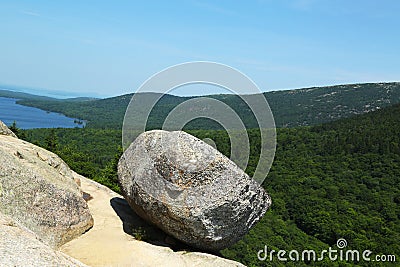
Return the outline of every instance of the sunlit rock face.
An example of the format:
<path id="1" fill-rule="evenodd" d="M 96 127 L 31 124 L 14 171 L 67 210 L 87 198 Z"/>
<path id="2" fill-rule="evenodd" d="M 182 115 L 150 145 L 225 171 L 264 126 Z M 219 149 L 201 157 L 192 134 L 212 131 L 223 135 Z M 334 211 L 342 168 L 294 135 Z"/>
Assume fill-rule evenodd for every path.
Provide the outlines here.
<path id="1" fill-rule="evenodd" d="M 9 216 L 37 235 L 40 240 L 51 247 L 55 248 L 81 235 L 93 225 L 93 219 L 87 205 L 75 180 L 74 173 L 56 154 L 14 137 L 12 134 L 7 134 L 7 129 L 0 130 L 8 135 L 0 134 L 0 212 Z"/>
<path id="2" fill-rule="evenodd" d="M 220 250 L 233 244 L 242 238 L 263 216 L 271 204 L 271 199 L 261 186 L 241 170 L 237 165 L 208 144 L 182 131 L 171 132 L 156 130 L 143 133 L 134 141 L 124 153 L 119 162 L 118 171 L 119 179 L 124 196 L 130 205 L 141 217 L 154 224 L 172 236 L 190 245 L 201 249 L 213 251 Z"/>

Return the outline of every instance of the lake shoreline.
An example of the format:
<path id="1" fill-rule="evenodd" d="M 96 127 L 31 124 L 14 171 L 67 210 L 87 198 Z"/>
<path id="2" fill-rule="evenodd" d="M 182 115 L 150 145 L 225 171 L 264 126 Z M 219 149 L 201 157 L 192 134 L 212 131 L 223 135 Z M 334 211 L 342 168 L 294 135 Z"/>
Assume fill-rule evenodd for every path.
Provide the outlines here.
<path id="1" fill-rule="evenodd" d="M 75 118 L 68 117 L 61 113 L 54 112 L 43 110 L 35 107 L 25 106 L 16 102 L 21 99 L 5 97 L 0 97 L 0 120 L 9 126 L 15 121 L 18 128 L 24 129 L 47 128 L 84 128 L 86 125 L 86 121 Z"/>

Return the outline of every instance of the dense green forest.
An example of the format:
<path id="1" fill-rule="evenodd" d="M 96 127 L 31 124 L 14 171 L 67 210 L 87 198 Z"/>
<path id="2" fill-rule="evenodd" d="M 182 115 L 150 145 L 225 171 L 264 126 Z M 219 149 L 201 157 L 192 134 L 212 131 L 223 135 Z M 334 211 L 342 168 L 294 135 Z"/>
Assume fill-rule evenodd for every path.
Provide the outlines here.
<path id="1" fill-rule="evenodd" d="M 310 126 L 377 110 L 400 102 L 400 83 L 369 83 L 365 84 L 352 84 L 291 90 L 275 91 L 264 93 L 274 114 L 276 126 L 283 127 Z M 31 97 L 25 94 L 18 94 L 13 96 L 10 91 L 0 91 L 0 96 L 13 97 L 21 99 L 16 103 L 40 108 L 45 110 L 62 113 L 70 117 L 86 120 L 88 128 L 115 129 L 121 129 L 124 115 L 132 94 L 104 99 L 76 98 L 65 100 L 46 98 Z M 188 97 L 180 97 L 169 95 L 164 95 L 154 108 L 149 118 L 148 128 L 159 128 L 170 111 L 179 104 L 191 98 Z M 238 96 L 230 95 L 213 95 L 209 97 L 222 101 L 232 107 L 241 118 L 247 128 L 258 128 L 257 123 L 248 106 Z M 190 129 L 218 129 L 217 124 L 210 124 L 202 120 L 198 120 L 190 125 Z"/>
<path id="2" fill-rule="evenodd" d="M 313 249 L 318 252 L 329 247 L 335 248 L 337 238 L 345 238 L 348 243 L 348 249 L 369 250 L 373 252 L 372 256 L 379 254 L 394 254 L 399 262 L 400 255 L 400 105 L 394 105 L 377 111 L 310 127 L 282 128 L 277 129 L 277 149 L 274 163 L 263 185 L 272 198 L 274 204 L 264 217 L 250 232 L 245 238 L 233 246 L 221 252 L 223 256 L 239 261 L 249 266 L 300 266 L 308 264 L 312 266 L 353 266 L 354 262 L 332 262 L 327 260 L 320 262 L 299 262 L 259 261 L 256 253 L 267 245 L 269 249 L 298 250 Z M 49 149 L 59 154 L 73 169 L 118 191 L 116 168 L 117 161 L 121 153 L 121 130 L 95 129 L 89 127 L 84 129 L 45 129 L 19 130 L 18 134 L 27 140 Z M 229 155 L 229 138 L 224 130 L 192 130 L 188 132 L 200 138 L 212 138 L 222 153 Z M 251 176 L 258 158 L 257 152 L 260 145 L 259 130 L 249 129 L 251 152 L 250 164 L 246 170 Z M 375 263 L 376 266 L 397 266 L 390 263 Z M 356 264 L 364 266 L 372 265 L 362 261 Z"/>

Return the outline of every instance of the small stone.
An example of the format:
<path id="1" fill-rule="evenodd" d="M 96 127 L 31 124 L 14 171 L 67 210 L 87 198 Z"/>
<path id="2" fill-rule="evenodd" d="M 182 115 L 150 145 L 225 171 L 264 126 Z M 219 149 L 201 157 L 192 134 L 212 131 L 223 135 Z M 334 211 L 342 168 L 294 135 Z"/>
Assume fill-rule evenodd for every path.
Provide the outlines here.
<path id="1" fill-rule="evenodd" d="M 18 151 L 16 151 L 14 155 L 18 157 L 19 159 L 23 159 L 24 158 L 22 154 Z"/>
<path id="2" fill-rule="evenodd" d="M 76 177 L 73 178 L 76 184 L 80 187 L 81 187 L 81 182 L 80 178 Z"/>

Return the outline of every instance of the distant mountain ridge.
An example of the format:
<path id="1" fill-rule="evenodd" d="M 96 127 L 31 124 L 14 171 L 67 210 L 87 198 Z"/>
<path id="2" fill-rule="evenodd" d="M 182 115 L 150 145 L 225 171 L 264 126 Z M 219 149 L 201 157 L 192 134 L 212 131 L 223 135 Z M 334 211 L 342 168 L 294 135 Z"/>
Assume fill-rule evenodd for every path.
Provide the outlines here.
<path id="1" fill-rule="evenodd" d="M 6 90 L 0 89 L 0 97 L 13 98 L 20 99 L 39 100 L 55 100 L 54 98 L 50 98 L 50 97 L 36 95 L 22 92 L 18 92 L 9 90 Z"/>
<path id="2" fill-rule="evenodd" d="M 73 92 L 65 90 L 51 90 L 39 87 L 25 86 L 11 84 L 7 84 L 0 82 L 0 90 L 3 90 L 15 92 L 24 93 L 32 95 L 40 96 L 44 96 L 52 98 L 61 99 L 74 98 L 78 97 L 87 96 L 93 98 L 99 98 L 102 97 L 97 94 L 98 93 L 78 92 Z"/>
<path id="3" fill-rule="evenodd" d="M 268 101 L 275 118 L 276 127 L 290 127 L 314 125 L 369 112 L 383 108 L 400 102 L 400 82 L 390 83 L 371 83 L 339 85 L 267 92 L 263 93 Z M 70 117 L 75 117 L 88 121 L 88 127 L 97 128 L 121 128 L 126 109 L 133 95 L 132 93 L 115 97 L 103 99 L 79 98 L 62 100 L 36 96 L 32 97 L 26 96 L 20 97 L 19 104 L 35 107 L 50 111 L 62 113 Z M 182 97 L 165 94 L 151 112 L 147 128 L 160 128 L 165 118 L 170 111 L 179 104 L 194 97 Z M 234 109 L 242 119 L 247 128 L 257 128 L 258 125 L 248 106 L 237 95 L 220 94 L 206 96 L 222 101 Z M 207 120 L 198 119 L 188 125 L 188 129 L 211 129 L 220 128 L 217 124 Z M 0 90 L 0 96 L 4 96 L 4 92 Z"/>
<path id="4" fill-rule="evenodd" d="M 395 104 L 400 103 L 400 82 L 394 82 L 392 83 L 371 83 L 357 84 L 339 85 L 323 87 L 316 87 L 283 91 L 277 91 L 264 93 L 270 105 L 275 117 L 279 119 L 280 126 L 286 127 L 305 126 L 318 124 L 365 113 L 381 109 L 381 108 Z"/>
<path id="5" fill-rule="evenodd" d="M 74 97 L 61 99 L 47 96 L 43 96 L 24 92 L 15 91 L 3 89 L 0 89 L 0 97 L 14 98 L 22 100 L 39 100 L 60 101 L 84 101 L 95 100 L 99 100 L 99 98 L 89 97 Z"/>

